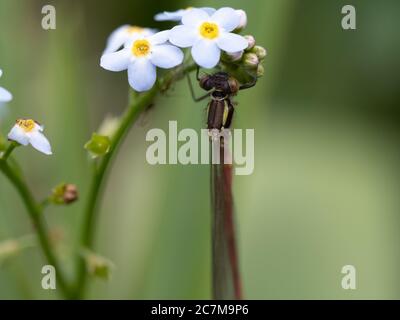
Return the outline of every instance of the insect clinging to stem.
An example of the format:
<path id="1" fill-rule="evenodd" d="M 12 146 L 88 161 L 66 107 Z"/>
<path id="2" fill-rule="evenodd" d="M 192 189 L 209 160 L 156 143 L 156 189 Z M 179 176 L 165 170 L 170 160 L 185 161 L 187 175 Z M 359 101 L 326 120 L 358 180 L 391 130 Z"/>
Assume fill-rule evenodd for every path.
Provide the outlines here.
<path id="1" fill-rule="evenodd" d="M 189 76 L 188 78 L 190 90 L 193 98 L 196 102 L 201 101 L 208 97 L 212 97 L 207 108 L 207 128 L 210 130 L 214 129 L 221 130 L 222 128 L 226 129 L 230 128 L 234 112 L 234 104 L 231 98 L 238 93 L 238 91 L 253 87 L 258 80 L 255 76 L 251 82 L 244 84 L 240 84 L 236 79 L 225 72 L 220 71 L 210 75 L 199 76 L 199 68 L 197 68 L 196 78 L 199 83 L 200 87 L 208 92 L 203 96 L 196 98 L 194 92 Z"/>

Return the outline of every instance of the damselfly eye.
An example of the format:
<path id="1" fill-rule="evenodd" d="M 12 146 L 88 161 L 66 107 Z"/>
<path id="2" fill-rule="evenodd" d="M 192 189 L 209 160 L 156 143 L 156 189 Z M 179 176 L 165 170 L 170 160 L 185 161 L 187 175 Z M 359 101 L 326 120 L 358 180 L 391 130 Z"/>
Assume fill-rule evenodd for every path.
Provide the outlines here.
<path id="1" fill-rule="evenodd" d="M 205 76 L 201 78 L 199 82 L 200 87 L 207 91 L 213 89 L 214 85 L 213 81 L 212 81 L 211 77 L 207 76 Z"/>
<path id="2" fill-rule="evenodd" d="M 239 84 L 237 80 L 235 79 L 236 78 L 230 77 L 228 81 L 229 89 L 232 94 L 234 94 L 238 92 L 239 90 Z"/>

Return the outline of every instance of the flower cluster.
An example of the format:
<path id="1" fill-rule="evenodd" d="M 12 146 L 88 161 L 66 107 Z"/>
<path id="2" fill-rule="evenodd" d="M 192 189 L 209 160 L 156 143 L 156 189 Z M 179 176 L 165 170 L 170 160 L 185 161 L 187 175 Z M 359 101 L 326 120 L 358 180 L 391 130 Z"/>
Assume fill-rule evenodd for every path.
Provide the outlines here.
<path id="1" fill-rule="evenodd" d="M 155 15 L 155 21 L 175 21 L 181 23 L 171 29 L 157 33 L 152 29 L 142 28 L 125 25 L 115 30 L 108 39 L 106 48 L 100 60 L 100 66 L 109 71 L 128 71 L 128 80 L 131 87 L 138 92 L 150 90 L 154 85 L 157 77 L 157 68 L 170 69 L 183 63 L 184 55 L 181 48 L 190 48 L 190 52 L 194 62 L 200 67 L 210 69 L 218 66 L 223 54 L 243 56 L 243 52 L 249 48 L 249 39 L 238 34 L 247 25 L 247 14 L 242 10 L 236 10 L 227 7 L 216 9 L 206 7 L 204 8 L 192 8 L 184 9 L 173 12 L 165 12 Z"/>

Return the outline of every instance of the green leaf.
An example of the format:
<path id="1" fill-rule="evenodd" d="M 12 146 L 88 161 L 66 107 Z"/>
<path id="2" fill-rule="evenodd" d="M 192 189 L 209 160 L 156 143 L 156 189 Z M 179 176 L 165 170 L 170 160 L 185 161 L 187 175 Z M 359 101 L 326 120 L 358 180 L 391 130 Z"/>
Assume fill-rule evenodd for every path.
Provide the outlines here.
<path id="1" fill-rule="evenodd" d="M 111 145 L 111 141 L 109 137 L 107 136 L 100 135 L 96 133 L 93 133 L 91 138 L 84 146 L 86 150 L 88 150 L 92 157 L 95 158 L 102 156 L 103 156 L 109 152 L 110 150 Z"/>

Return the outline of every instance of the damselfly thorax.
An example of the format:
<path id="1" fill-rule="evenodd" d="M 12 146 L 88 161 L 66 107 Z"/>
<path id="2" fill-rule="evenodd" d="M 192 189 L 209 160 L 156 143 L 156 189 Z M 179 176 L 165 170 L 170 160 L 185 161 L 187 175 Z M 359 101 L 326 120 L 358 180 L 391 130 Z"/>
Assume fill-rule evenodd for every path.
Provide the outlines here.
<path id="1" fill-rule="evenodd" d="M 207 108 L 207 127 L 209 130 L 216 129 L 218 130 L 230 128 L 232 122 L 234 111 L 234 104 L 231 98 L 240 90 L 249 88 L 255 85 L 257 78 L 252 82 L 242 85 L 240 85 L 238 81 L 225 72 L 218 72 L 212 75 L 206 75 L 200 78 L 198 68 L 197 73 L 197 79 L 201 88 L 208 91 L 207 95 L 197 98 L 194 95 L 193 89 L 189 77 L 188 78 L 191 91 L 194 101 L 200 101 L 209 97 L 211 98 Z"/>

